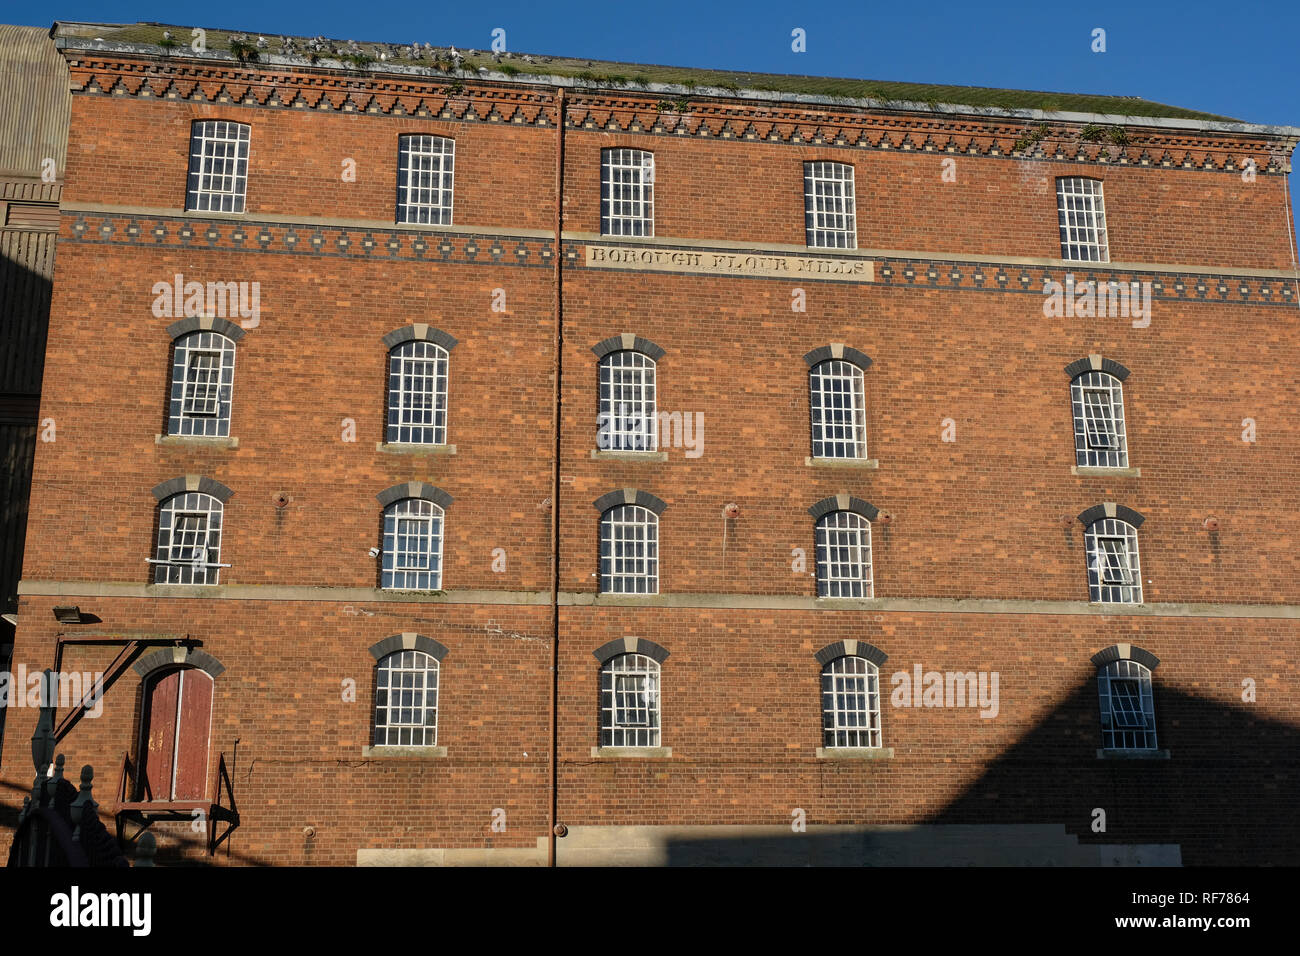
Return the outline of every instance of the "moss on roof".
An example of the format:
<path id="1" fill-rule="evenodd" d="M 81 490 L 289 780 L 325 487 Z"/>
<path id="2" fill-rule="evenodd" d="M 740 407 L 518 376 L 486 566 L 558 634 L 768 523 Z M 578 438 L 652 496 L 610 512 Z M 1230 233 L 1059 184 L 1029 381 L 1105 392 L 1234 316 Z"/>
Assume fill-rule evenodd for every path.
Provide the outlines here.
<path id="1" fill-rule="evenodd" d="M 519 76 L 562 77 L 634 91 L 652 84 L 675 84 L 685 88 L 708 87 L 805 94 L 834 98 L 860 98 L 899 103 L 947 104 L 1008 110 L 1035 110 L 1215 121 L 1232 121 L 1225 117 L 1126 96 L 1110 96 L 778 74 L 753 73 L 546 56 L 513 52 L 496 61 L 490 52 L 476 51 L 462 59 L 459 75 L 472 75 L 480 68 Z M 177 52 L 188 52 L 192 27 L 149 23 L 114 25 L 61 23 L 59 35 L 102 40 L 107 42 L 160 45 L 165 31 L 171 31 Z M 378 60 L 379 51 L 387 54 L 387 64 L 433 68 L 438 61 L 425 54 L 421 59 L 410 58 L 410 45 L 359 40 L 362 56 L 351 66 L 363 66 L 368 56 Z M 205 27 L 207 50 L 231 52 L 230 38 L 239 32 Z M 280 54 L 282 36 L 266 33 L 267 53 Z M 337 54 L 326 52 L 319 57 L 323 65 L 350 65 Z M 328 40 L 345 57 L 351 41 Z M 293 37 L 300 55 L 306 56 L 305 43 L 312 38 Z M 442 48 L 443 67 L 450 73 L 449 48 Z"/>

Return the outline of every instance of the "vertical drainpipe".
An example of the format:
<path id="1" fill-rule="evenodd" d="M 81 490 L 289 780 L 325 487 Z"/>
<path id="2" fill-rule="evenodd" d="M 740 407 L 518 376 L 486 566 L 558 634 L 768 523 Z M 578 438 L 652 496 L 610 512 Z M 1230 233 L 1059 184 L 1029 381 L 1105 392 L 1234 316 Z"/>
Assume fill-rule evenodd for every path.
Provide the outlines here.
<path id="1" fill-rule="evenodd" d="M 547 866 L 556 866 L 558 782 L 558 726 L 557 722 L 559 614 L 558 596 L 560 568 L 559 508 L 561 436 L 561 381 L 563 340 L 562 281 L 562 206 L 564 195 L 564 147 L 565 91 L 561 86 L 557 96 L 557 131 L 555 187 L 554 295 L 553 382 L 553 455 L 551 509 L 551 644 L 549 730 L 550 743 Z"/>

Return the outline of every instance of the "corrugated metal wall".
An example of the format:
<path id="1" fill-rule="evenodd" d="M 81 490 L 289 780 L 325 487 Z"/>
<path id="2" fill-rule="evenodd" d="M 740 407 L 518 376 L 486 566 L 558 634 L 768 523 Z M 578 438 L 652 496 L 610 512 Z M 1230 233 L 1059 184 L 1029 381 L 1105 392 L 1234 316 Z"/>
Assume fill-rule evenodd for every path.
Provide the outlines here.
<path id="1" fill-rule="evenodd" d="M 70 111 L 69 74 L 66 62 L 54 47 L 47 28 L 0 25 L 0 124 L 0 175 L 40 178 L 42 161 L 49 156 L 56 160 L 58 181 L 62 181 Z"/>
<path id="2" fill-rule="evenodd" d="M 40 390 L 54 264 L 55 234 L 51 232 L 0 229 L 0 395 L 37 395 Z"/>

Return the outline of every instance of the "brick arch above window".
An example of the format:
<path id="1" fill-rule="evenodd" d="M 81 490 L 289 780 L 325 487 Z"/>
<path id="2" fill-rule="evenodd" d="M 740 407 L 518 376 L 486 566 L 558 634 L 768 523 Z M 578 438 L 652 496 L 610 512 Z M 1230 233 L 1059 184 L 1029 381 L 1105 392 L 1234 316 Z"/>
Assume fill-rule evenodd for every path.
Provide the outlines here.
<path id="1" fill-rule="evenodd" d="M 212 331 L 225 336 L 233 341 L 238 341 L 245 335 L 245 331 L 242 327 L 223 318 L 208 316 L 198 316 L 181 319 L 167 326 L 167 334 L 174 340 L 186 334 L 198 331 Z"/>
<path id="2" fill-rule="evenodd" d="M 846 346 L 841 343 L 834 343 L 815 349 L 807 353 L 803 357 L 805 362 L 810 368 L 828 360 L 842 360 L 850 363 L 865 371 L 872 365 L 873 360 L 863 352 Z"/>
<path id="3" fill-rule="evenodd" d="M 413 324 L 392 331 L 383 336 L 383 342 L 389 350 L 405 343 L 413 341 L 427 341 L 436 344 L 449 351 L 458 344 L 458 340 L 449 334 L 426 324 Z"/>
<path id="4" fill-rule="evenodd" d="M 1127 523 L 1136 529 L 1141 526 L 1145 519 L 1143 515 L 1130 508 L 1110 502 L 1106 502 L 1089 508 L 1079 514 L 1078 519 L 1085 527 L 1105 518 L 1116 518 Z"/>
<path id="5" fill-rule="evenodd" d="M 844 656 L 863 658 L 878 666 L 882 665 L 886 661 L 888 656 L 884 651 L 865 641 L 852 639 L 830 643 L 815 653 L 815 658 L 824 666 Z"/>
<path id="6" fill-rule="evenodd" d="M 1102 650 L 1091 657 L 1091 662 L 1098 668 L 1119 660 L 1131 660 L 1143 665 L 1149 670 L 1153 670 L 1159 665 L 1160 661 L 1155 655 L 1139 647 L 1126 643 L 1118 643 Z"/>
<path id="7" fill-rule="evenodd" d="M 592 350 L 600 359 L 616 351 L 634 351 L 641 352 L 657 362 L 666 354 L 665 350 L 649 340 L 631 333 L 622 333 L 601 341 L 592 347 Z"/>
<path id="8" fill-rule="evenodd" d="M 424 653 L 440 662 L 448 654 L 448 649 L 438 641 L 413 632 L 405 632 L 388 637 L 376 643 L 369 648 L 370 653 L 377 662 L 394 653 L 405 650 L 412 650 Z"/>
<path id="9" fill-rule="evenodd" d="M 142 679 L 157 671 L 177 666 L 190 667 L 201 670 L 213 678 L 220 676 L 226 668 L 215 657 L 200 649 L 192 647 L 171 647 L 157 650 L 142 657 L 134 663 L 133 668 Z"/>
<path id="10" fill-rule="evenodd" d="M 224 504 L 233 495 L 233 491 L 222 483 L 206 477 L 197 475 L 186 475 L 167 480 L 151 489 L 153 496 L 160 502 L 179 494 L 187 492 L 196 492 L 209 495 L 216 498 Z"/>
<path id="11" fill-rule="evenodd" d="M 879 513 L 879 509 L 864 500 L 852 496 L 846 493 L 841 493 L 823 499 L 817 502 L 808 509 L 808 513 L 817 520 L 835 511 L 846 511 L 858 514 L 870 521 L 874 520 Z"/>
<path id="12" fill-rule="evenodd" d="M 386 507 L 399 501 L 412 498 L 430 501 L 445 509 L 454 502 L 454 498 L 446 492 L 436 487 L 423 482 L 413 481 L 395 485 L 379 493 L 376 497 L 382 506 Z"/>
<path id="13" fill-rule="evenodd" d="M 599 647 L 593 651 L 593 656 L 603 665 L 614 658 L 624 654 L 639 654 L 650 658 L 661 664 L 669 655 L 668 650 L 657 644 L 644 638 L 632 637 L 626 637 L 611 641 Z"/>
<path id="14" fill-rule="evenodd" d="M 1120 363 L 1112 359 L 1105 358 L 1098 354 L 1091 354 L 1065 366 L 1065 372 L 1072 379 L 1091 371 L 1099 371 L 1107 373 L 1124 382 L 1131 374 L 1130 370 Z"/>
<path id="15" fill-rule="evenodd" d="M 668 505 L 657 497 L 647 492 L 629 488 L 610 492 L 593 501 L 593 506 L 602 513 L 614 507 L 627 504 L 645 507 L 657 515 L 661 515 Z"/>

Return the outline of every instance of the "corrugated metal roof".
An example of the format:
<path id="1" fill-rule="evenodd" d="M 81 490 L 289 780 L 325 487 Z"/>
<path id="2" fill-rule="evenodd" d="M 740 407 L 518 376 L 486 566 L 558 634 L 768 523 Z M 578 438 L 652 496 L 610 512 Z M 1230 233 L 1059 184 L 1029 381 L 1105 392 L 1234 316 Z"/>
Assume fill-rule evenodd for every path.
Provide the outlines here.
<path id="1" fill-rule="evenodd" d="M 68 67 L 65 59 L 56 49 L 47 28 L 0 25 L 0 176 L 41 177 L 43 160 L 49 157 L 55 160 L 58 179 L 63 180 L 71 99 Z"/>

